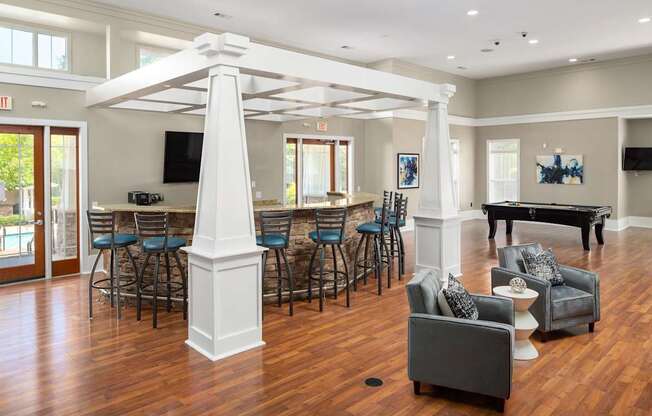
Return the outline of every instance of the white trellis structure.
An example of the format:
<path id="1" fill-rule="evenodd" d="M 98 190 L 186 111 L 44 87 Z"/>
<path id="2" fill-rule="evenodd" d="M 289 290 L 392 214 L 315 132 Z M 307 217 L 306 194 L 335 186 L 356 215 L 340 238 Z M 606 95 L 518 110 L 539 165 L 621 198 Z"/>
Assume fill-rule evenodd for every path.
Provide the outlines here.
<path id="1" fill-rule="evenodd" d="M 421 166 L 421 188 L 420 205 L 415 219 L 416 269 L 434 269 L 442 278 L 448 273 L 460 274 L 460 224 L 453 199 L 453 184 L 450 166 L 450 147 L 447 104 L 455 91 L 454 85 L 432 83 L 254 43 L 245 37 L 229 33 L 219 35 L 207 33 L 196 38 L 193 46 L 145 67 L 106 82 L 87 91 L 87 106 L 204 115 L 205 121 L 202 159 L 194 234 L 192 246 L 188 248 L 189 298 L 188 345 L 214 361 L 262 345 L 262 249 L 255 244 L 255 232 L 244 119 L 280 121 L 333 116 L 368 119 L 377 117 L 378 112 L 412 108 L 426 109 L 428 116 Z"/>

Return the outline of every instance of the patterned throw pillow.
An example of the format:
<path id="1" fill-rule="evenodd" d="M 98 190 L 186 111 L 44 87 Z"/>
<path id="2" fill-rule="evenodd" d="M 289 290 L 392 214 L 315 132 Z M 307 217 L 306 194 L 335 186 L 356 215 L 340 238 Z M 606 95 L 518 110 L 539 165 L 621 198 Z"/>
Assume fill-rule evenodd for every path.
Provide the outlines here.
<path id="1" fill-rule="evenodd" d="M 451 274 L 449 274 L 448 283 L 448 287 L 441 289 L 438 295 L 438 304 L 443 315 L 453 317 L 473 320 L 477 320 L 479 316 L 478 310 L 473 300 L 460 281 Z"/>
<path id="2" fill-rule="evenodd" d="M 549 249 L 535 253 L 529 252 L 525 250 L 521 251 L 526 273 L 542 280 L 546 280 L 550 282 L 552 286 L 564 285 L 564 280 L 561 274 L 558 262 L 551 249 Z"/>

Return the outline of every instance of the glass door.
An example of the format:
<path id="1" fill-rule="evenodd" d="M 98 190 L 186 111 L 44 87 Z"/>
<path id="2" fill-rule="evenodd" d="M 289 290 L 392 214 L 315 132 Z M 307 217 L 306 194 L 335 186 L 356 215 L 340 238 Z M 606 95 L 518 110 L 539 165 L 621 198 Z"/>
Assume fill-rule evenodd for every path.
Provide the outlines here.
<path id="1" fill-rule="evenodd" d="M 52 127 L 50 133 L 50 188 L 51 216 L 52 276 L 58 276 L 79 273 L 79 249 L 78 172 L 77 164 L 78 158 L 78 129 L 68 128 L 56 128 Z"/>
<path id="2" fill-rule="evenodd" d="M 0 126 L 0 283 L 45 276 L 44 251 L 44 219 L 43 154 L 43 131 L 42 127 L 20 126 Z"/>

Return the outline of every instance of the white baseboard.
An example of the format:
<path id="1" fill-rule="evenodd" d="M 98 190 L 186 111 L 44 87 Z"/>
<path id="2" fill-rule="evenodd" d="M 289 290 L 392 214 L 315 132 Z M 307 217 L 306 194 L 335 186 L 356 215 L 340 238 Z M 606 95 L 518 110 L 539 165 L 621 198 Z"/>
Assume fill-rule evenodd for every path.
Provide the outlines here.
<path id="1" fill-rule="evenodd" d="M 652 228 L 652 217 L 629 216 L 629 217 L 624 218 L 627 220 L 626 227 L 624 228 L 633 227 L 648 228 Z"/>
<path id="2" fill-rule="evenodd" d="M 466 210 L 462 211 L 459 211 L 459 217 L 460 215 L 462 221 L 472 220 L 479 219 L 485 219 L 485 217 L 481 210 Z"/>

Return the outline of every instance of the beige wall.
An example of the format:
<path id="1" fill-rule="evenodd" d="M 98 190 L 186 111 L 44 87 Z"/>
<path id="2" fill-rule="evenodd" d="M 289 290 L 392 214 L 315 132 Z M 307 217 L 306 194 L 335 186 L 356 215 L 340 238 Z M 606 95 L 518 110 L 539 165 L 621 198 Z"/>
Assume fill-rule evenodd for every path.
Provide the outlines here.
<path id="1" fill-rule="evenodd" d="M 256 192 L 261 192 L 261 199 L 270 199 L 283 200 L 283 138 L 285 134 L 291 136 L 295 134 L 318 136 L 350 136 L 354 138 L 354 191 L 360 186 L 361 190 L 365 190 L 363 185 L 365 174 L 365 150 L 364 146 L 365 134 L 365 122 L 361 120 L 338 118 L 328 118 L 328 132 L 316 132 L 316 119 L 308 119 L 297 121 L 281 123 L 251 120 L 246 121 L 246 129 L 251 179 L 256 182 L 256 188 L 252 190 L 255 198 Z"/>
<path id="2" fill-rule="evenodd" d="M 458 116 L 473 117 L 476 113 L 476 81 L 468 78 L 416 65 L 395 59 L 388 59 L 369 65 L 372 68 L 434 83 L 447 83 L 454 84 L 457 89 L 455 94 L 451 100 L 449 106 L 449 114 Z"/>
<path id="3" fill-rule="evenodd" d="M 590 109 L 652 104 L 652 83 L 650 79 L 652 72 L 652 55 L 609 61 L 600 63 L 572 66 L 524 74 L 480 80 L 476 81 L 476 117 L 487 117 Z"/>
<path id="4" fill-rule="evenodd" d="M 408 207 L 408 216 L 414 215 L 418 209 L 420 189 L 397 190 L 397 153 L 422 153 L 422 141 L 425 134 L 425 122 L 398 118 L 367 121 L 365 125 L 365 138 L 366 150 L 365 154 L 366 172 L 365 190 L 381 195 L 384 190 L 389 190 L 402 192 L 409 198 Z M 473 173 L 473 166 L 475 162 L 475 133 L 473 127 L 451 126 L 451 138 L 460 140 L 460 210 L 467 210 L 472 209 L 475 190 L 475 177 Z"/>
<path id="5" fill-rule="evenodd" d="M 623 172 L 625 177 L 625 204 L 628 216 L 635 216 L 652 217 L 652 171 L 633 172 Z M 625 125 L 626 128 L 624 146 L 639 147 L 652 147 L 652 119 L 638 119 L 636 120 L 626 120 Z"/>
<path id="6" fill-rule="evenodd" d="M 481 127 L 477 129 L 475 176 L 476 180 L 475 206 L 479 208 L 486 200 L 487 179 L 486 174 L 486 141 L 493 139 L 520 139 L 520 201 L 566 203 L 592 205 L 611 205 L 614 211 L 613 219 L 619 217 L 618 207 L 618 122 L 616 118 L 606 119 L 573 121 L 487 127 Z M 536 183 L 535 156 L 551 154 L 554 149 L 559 147 L 563 148 L 566 154 L 582 154 L 584 158 L 584 185 L 550 185 Z M 547 149 L 543 148 L 543 143 L 547 143 Z"/>
<path id="7" fill-rule="evenodd" d="M 121 202 L 126 200 L 126 193 L 130 190 L 143 190 L 153 192 L 162 192 L 169 203 L 174 204 L 195 203 L 197 184 L 162 184 L 163 170 L 164 132 L 168 130 L 203 131 L 203 118 L 197 116 L 162 114 L 124 110 L 108 109 L 86 109 L 84 105 L 85 93 L 79 92 L 4 84 L 0 84 L 0 94 L 12 95 L 15 99 L 13 111 L 1 113 L 5 117 L 38 118 L 42 119 L 88 121 L 89 202 Z M 49 106 L 44 109 L 34 108 L 29 104 L 34 100 L 45 101 Z"/>

